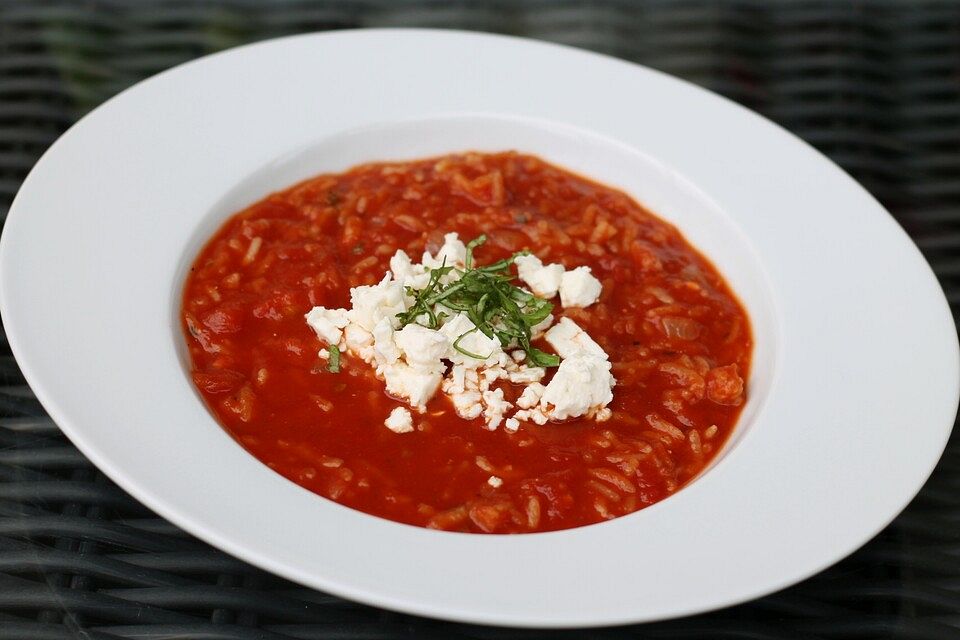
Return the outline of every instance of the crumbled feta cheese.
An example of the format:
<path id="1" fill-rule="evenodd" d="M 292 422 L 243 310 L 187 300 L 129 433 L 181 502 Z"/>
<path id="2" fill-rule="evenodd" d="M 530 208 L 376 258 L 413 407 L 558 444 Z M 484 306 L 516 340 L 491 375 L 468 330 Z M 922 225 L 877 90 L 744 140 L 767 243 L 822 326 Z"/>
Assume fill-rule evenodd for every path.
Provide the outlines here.
<path id="1" fill-rule="evenodd" d="M 487 482 L 491 487 L 495 488 L 499 488 L 503 484 L 503 480 L 496 476 L 490 476 Z"/>
<path id="2" fill-rule="evenodd" d="M 545 369 L 541 367 L 528 367 L 524 365 L 514 372 L 510 372 L 507 376 L 510 382 L 517 384 L 529 384 L 538 382 L 543 379 L 546 373 Z"/>
<path id="3" fill-rule="evenodd" d="M 472 390 L 455 393 L 451 393 L 450 397 L 458 416 L 467 420 L 471 420 L 480 416 L 483 411 L 482 397 L 479 391 Z"/>
<path id="4" fill-rule="evenodd" d="M 360 325 L 364 329 L 371 332 L 381 318 L 388 318 L 394 328 L 399 327 L 399 321 L 395 315 L 406 311 L 406 301 L 402 284 L 393 280 L 389 272 L 381 282 L 373 286 L 359 286 L 351 289 L 351 298 L 352 308 L 346 313 L 349 321 Z"/>
<path id="5" fill-rule="evenodd" d="M 404 287 L 411 287 L 412 289 L 419 290 L 426 288 L 430 281 L 431 275 L 428 270 L 421 273 L 415 274 L 404 279 L 403 283 Z M 424 317 L 420 315 L 418 322 L 424 321 Z"/>
<path id="6" fill-rule="evenodd" d="M 602 287 L 600 281 L 592 275 L 590 267 L 582 266 L 563 273 L 561 284 L 559 288 L 561 303 L 564 307 L 586 307 L 591 305 L 599 299 Z"/>
<path id="7" fill-rule="evenodd" d="M 457 393 L 462 393 L 466 388 L 466 373 L 467 369 L 462 365 L 454 365 L 450 370 L 448 374 L 444 379 L 442 385 L 443 392 L 450 394 Z"/>
<path id="8" fill-rule="evenodd" d="M 459 240 L 457 232 L 449 233 L 444 236 L 444 243 L 438 251 L 435 257 L 428 252 L 424 252 L 421 263 L 428 268 L 438 268 L 445 264 L 447 266 L 463 266 L 466 258 L 466 247 L 463 242 Z"/>
<path id="9" fill-rule="evenodd" d="M 481 377 L 481 380 L 486 382 L 488 386 L 497 380 L 502 378 L 507 377 L 507 372 L 498 365 L 494 365 L 483 370 Z"/>
<path id="10" fill-rule="evenodd" d="M 538 405 L 541 398 L 546 387 L 538 382 L 527 385 L 517 401 L 517 406 L 523 409 L 529 409 Z"/>
<path id="11" fill-rule="evenodd" d="M 531 339 L 538 339 L 543 336 L 550 327 L 555 317 L 551 314 L 550 314 L 539 323 L 532 326 L 531 329 Z"/>
<path id="12" fill-rule="evenodd" d="M 374 345 L 374 339 L 371 333 L 362 328 L 358 324 L 350 323 L 344 330 L 344 335 L 342 347 L 369 363 L 373 363 L 375 359 Z"/>
<path id="13" fill-rule="evenodd" d="M 559 322 L 546 332 L 545 339 L 562 358 L 569 358 L 584 354 L 591 354 L 605 359 L 607 355 L 603 350 L 581 327 L 568 318 L 561 318 Z"/>
<path id="14" fill-rule="evenodd" d="M 502 348 L 497 338 L 489 338 L 480 331 L 476 327 L 466 314 L 461 312 L 452 318 L 447 320 L 440 329 L 440 332 L 448 337 L 452 348 L 455 342 L 460 349 L 483 358 L 475 358 L 453 348 L 448 352 L 448 359 L 455 364 L 462 364 L 470 368 L 477 368 L 489 361 L 498 362 Z"/>
<path id="15" fill-rule="evenodd" d="M 456 233 L 448 233 L 435 257 L 425 251 L 421 264 L 415 264 L 403 250 L 398 250 L 390 260 L 390 270 L 378 284 L 351 288 L 351 310 L 314 307 L 305 318 L 320 340 L 370 364 L 385 383 L 388 393 L 424 413 L 427 403 L 440 388 L 449 397 L 457 414 L 468 421 L 482 417 L 486 428 L 495 431 L 502 423 L 508 432 L 516 432 L 523 420 L 543 425 L 550 421 L 586 415 L 602 422 L 613 414 L 608 407 L 614 383 L 607 356 L 599 345 L 573 321 L 563 318 L 555 326 L 552 314 L 530 329 L 532 339 L 546 338 L 563 360 L 549 385 L 542 385 L 547 370 L 527 364 L 527 355 L 515 341 L 504 348 L 497 337 L 489 337 L 477 329 L 466 313 L 451 313 L 438 305 L 434 310 L 440 319 L 438 330 L 422 326 L 432 319 L 425 313 L 401 329 L 398 314 L 405 312 L 416 299 L 406 291 L 424 289 L 431 279 L 430 270 L 443 265 L 465 268 L 466 248 Z M 587 306 L 597 300 L 601 285 L 585 266 L 566 272 L 560 264 L 544 265 L 536 256 L 519 256 L 515 261 L 522 280 L 532 289 L 534 295 L 551 298 L 559 291 L 564 306 Z M 398 433 L 414 430 L 408 409 L 398 406 L 384 424 Z M 495 385 L 500 379 L 524 386 L 512 417 L 506 414 L 515 408 Z M 451 283 L 461 276 L 454 270 L 441 278 L 442 285 Z M 318 357 L 330 359 L 330 349 L 322 348 Z"/>
<path id="16" fill-rule="evenodd" d="M 466 388 L 471 389 L 475 389 L 479 387 L 479 376 L 476 369 L 465 368 L 465 372 L 464 377 Z"/>
<path id="17" fill-rule="evenodd" d="M 540 407 L 553 418 L 560 420 L 589 414 L 602 408 L 612 400 L 612 388 L 616 382 L 610 372 L 611 366 L 608 360 L 592 355 L 578 355 L 570 358 L 563 359 L 556 373 L 546 388 L 540 401 Z"/>
<path id="18" fill-rule="evenodd" d="M 534 408 L 517 411 L 513 417 L 519 421 L 531 421 L 539 425 L 544 425 L 549 421 L 549 417 L 542 411 L 538 408 Z"/>
<path id="19" fill-rule="evenodd" d="M 413 366 L 424 367 L 431 367 L 447 356 L 451 342 L 444 333 L 415 324 L 409 324 L 394 334 L 396 343 L 402 351 L 407 362 Z"/>
<path id="20" fill-rule="evenodd" d="M 344 338 L 345 344 L 348 349 L 355 350 L 372 345 L 374 341 L 373 335 L 369 332 L 356 324 L 348 324 L 344 330 Z"/>
<path id="21" fill-rule="evenodd" d="M 414 289 L 423 289 L 429 283 L 430 275 L 426 267 L 420 264 L 413 264 L 407 254 L 402 250 L 398 250 L 390 260 L 390 268 L 394 278 L 398 282 L 402 283 L 403 287 L 410 287 Z"/>
<path id="22" fill-rule="evenodd" d="M 307 324 L 314 330 L 317 336 L 328 344 L 338 345 L 342 336 L 342 330 L 348 325 L 347 310 L 343 309 L 329 309 L 319 306 L 313 308 L 305 316 Z"/>
<path id="23" fill-rule="evenodd" d="M 389 261 L 389 266 L 395 281 L 402 282 L 404 278 L 413 273 L 413 264 L 407 253 L 401 249 L 398 249 Z"/>
<path id="24" fill-rule="evenodd" d="M 422 413 L 426 408 L 426 403 L 436 392 L 440 384 L 442 376 L 442 367 L 435 370 L 427 370 L 412 367 L 402 361 L 382 368 L 384 379 L 386 383 L 387 392 L 395 397 L 406 399 L 411 405 Z"/>
<path id="25" fill-rule="evenodd" d="M 412 417 L 409 411 L 403 407 L 397 407 L 393 409 L 384 423 L 386 427 L 395 433 L 399 434 L 412 432 L 414 430 L 413 426 Z"/>
<path id="26" fill-rule="evenodd" d="M 318 358 L 325 360 L 328 360 L 330 356 L 330 352 L 327 349 L 323 348 L 318 351 Z"/>
<path id="27" fill-rule="evenodd" d="M 515 258 L 514 263 L 517 267 L 519 276 L 531 289 L 535 295 L 548 299 L 554 297 L 557 293 L 561 285 L 561 280 L 564 274 L 564 267 L 559 264 L 552 264 L 544 266 L 540 259 L 533 255 L 526 255 Z"/>
<path id="28" fill-rule="evenodd" d="M 505 412 L 514 406 L 509 401 L 505 400 L 503 390 L 498 388 L 498 389 L 482 392 L 482 398 L 485 404 L 484 415 L 487 429 L 492 431 L 496 429 L 503 419 Z"/>
<path id="29" fill-rule="evenodd" d="M 444 244 L 435 258 L 443 262 L 446 258 L 446 264 L 463 265 L 466 259 L 466 246 L 459 238 L 457 232 L 451 232 L 444 235 Z"/>
<path id="30" fill-rule="evenodd" d="M 389 263 L 391 271 L 395 280 L 402 283 L 406 277 L 414 275 L 414 271 L 412 261 L 406 252 L 399 248 L 391 258 Z"/>
<path id="31" fill-rule="evenodd" d="M 374 327 L 372 333 L 374 341 L 374 349 L 376 360 L 379 365 L 387 365 L 395 363 L 400 359 L 401 353 L 395 341 L 395 332 L 389 318 L 383 317 L 377 323 Z"/>

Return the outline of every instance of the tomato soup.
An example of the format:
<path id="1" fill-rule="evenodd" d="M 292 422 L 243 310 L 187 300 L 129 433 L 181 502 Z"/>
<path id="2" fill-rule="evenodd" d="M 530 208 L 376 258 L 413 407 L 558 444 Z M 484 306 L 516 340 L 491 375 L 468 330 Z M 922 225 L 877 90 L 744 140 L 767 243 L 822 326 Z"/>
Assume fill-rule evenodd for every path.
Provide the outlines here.
<path id="1" fill-rule="evenodd" d="M 622 193 L 528 155 L 510 152 L 491 154 L 468 153 L 409 162 L 365 164 L 340 174 L 322 175 L 270 196 L 230 217 L 197 255 L 184 287 L 182 318 L 196 387 L 219 422 L 247 450 L 278 473 L 324 498 L 393 521 L 447 530 L 484 533 L 540 532 L 586 525 L 635 512 L 676 492 L 705 468 L 730 436 L 746 399 L 752 344 L 748 315 L 717 270 L 671 226 Z M 588 306 L 563 305 L 554 299 L 554 321 L 572 320 L 603 350 L 614 385 L 603 414 L 490 428 L 490 420 L 462 418 L 444 393 L 434 394 L 420 411 L 389 393 L 374 367 L 347 352 L 332 355 L 303 318 L 313 307 L 351 308 L 351 288 L 380 283 L 398 249 L 412 256 L 438 251 L 452 232 L 465 241 L 484 236 L 471 252 L 478 266 L 505 260 L 504 281 L 517 273 L 509 261 L 521 251 L 569 271 L 585 266 L 602 288 Z M 515 406 L 524 388 L 505 379 L 491 383 L 504 402 Z M 407 433 L 385 428 L 385 419 L 400 406 L 410 411 Z M 531 349 L 551 350 L 542 337 L 535 335 Z M 559 369 L 548 367 L 542 381 L 547 387 Z"/>

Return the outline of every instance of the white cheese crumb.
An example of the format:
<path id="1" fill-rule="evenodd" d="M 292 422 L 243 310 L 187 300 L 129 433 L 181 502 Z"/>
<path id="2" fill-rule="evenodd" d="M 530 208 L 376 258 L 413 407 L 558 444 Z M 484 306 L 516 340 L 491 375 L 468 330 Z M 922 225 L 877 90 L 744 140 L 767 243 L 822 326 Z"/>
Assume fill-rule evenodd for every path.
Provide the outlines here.
<path id="1" fill-rule="evenodd" d="M 498 362 L 502 348 L 497 338 L 489 338 L 476 328 L 472 321 L 462 312 L 445 322 L 439 331 L 450 339 L 451 347 L 447 357 L 453 364 L 462 364 L 469 368 L 477 368 L 488 362 Z M 461 350 L 483 357 L 481 359 L 467 355 L 452 347 L 455 342 Z"/>
<path id="2" fill-rule="evenodd" d="M 481 385 L 484 381 L 488 386 L 499 379 L 507 377 L 507 373 L 503 368 L 497 365 L 486 368 L 482 371 L 481 378 Z"/>
<path id="3" fill-rule="evenodd" d="M 377 323 L 374 327 L 372 333 L 374 341 L 374 351 L 376 356 L 376 360 L 379 365 L 387 365 L 396 363 L 400 358 L 401 354 L 394 339 L 394 330 L 389 318 L 383 317 Z"/>
<path id="4" fill-rule="evenodd" d="M 414 275 L 413 263 L 406 252 L 399 248 L 391 258 L 389 263 L 391 271 L 395 280 L 402 283 L 407 277 Z"/>
<path id="5" fill-rule="evenodd" d="M 403 284 L 404 287 L 410 287 L 414 289 L 422 289 L 426 287 L 429 282 L 430 275 L 425 266 L 418 264 L 413 264 L 407 254 L 402 250 L 397 250 L 390 262 L 390 268 L 395 280 Z"/>
<path id="6" fill-rule="evenodd" d="M 608 360 L 592 355 L 580 355 L 562 360 L 553 378 L 547 386 L 540 401 L 541 410 L 549 411 L 552 418 L 560 420 L 589 414 L 602 408 L 612 400 L 612 388 L 616 382 L 610 372 L 611 366 Z"/>
<path id="7" fill-rule="evenodd" d="M 487 482 L 492 488 L 497 488 L 501 487 L 503 483 L 502 479 L 496 476 L 490 476 Z"/>
<path id="8" fill-rule="evenodd" d="M 372 346 L 374 340 L 372 334 L 356 324 L 348 324 L 344 330 L 344 336 L 345 344 L 348 349 L 357 350 L 363 347 Z"/>
<path id="9" fill-rule="evenodd" d="M 508 418 L 504 424 L 505 431 L 511 433 L 515 433 L 519 428 L 520 422 L 515 418 Z"/>
<path id="10" fill-rule="evenodd" d="M 414 431 L 412 417 L 409 411 L 404 407 L 397 407 L 393 409 L 384 423 L 386 427 L 395 433 L 408 433 Z"/>
<path id="11" fill-rule="evenodd" d="M 386 384 L 387 392 L 395 397 L 406 399 L 412 406 L 422 413 L 426 408 L 426 403 L 436 392 L 440 384 L 442 375 L 442 369 L 428 370 L 413 367 L 401 361 L 383 368 L 383 374 Z"/>
<path id="12" fill-rule="evenodd" d="M 424 272 L 409 276 L 403 280 L 403 285 L 406 287 L 410 287 L 416 290 L 420 290 L 425 288 L 428 286 L 431 276 L 430 271 L 424 271 Z M 419 316 L 418 321 L 422 321 L 423 316 Z"/>
<path id="13" fill-rule="evenodd" d="M 584 354 L 588 354 L 607 359 L 607 355 L 603 350 L 580 326 L 568 318 L 561 318 L 559 322 L 546 332 L 545 339 L 562 358 L 569 358 Z"/>
<path id="14" fill-rule="evenodd" d="M 451 393 L 450 397 L 458 416 L 467 420 L 471 420 L 480 416 L 483 411 L 482 397 L 480 392 L 475 390 L 469 390 L 457 393 Z"/>
<path id="15" fill-rule="evenodd" d="M 544 266 L 540 259 L 533 255 L 526 255 L 515 258 L 514 262 L 517 267 L 519 276 L 531 289 L 535 295 L 548 299 L 554 297 L 560 288 L 564 270 L 563 266 L 559 264 L 552 264 Z"/>
<path id="16" fill-rule="evenodd" d="M 344 330 L 344 335 L 342 347 L 357 355 L 366 362 L 372 363 L 375 358 L 374 345 L 374 339 L 371 333 L 362 328 L 358 324 L 350 323 Z"/>
<path id="17" fill-rule="evenodd" d="M 538 339 L 543 336 L 550 327 L 554 319 L 554 315 L 550 314 L 541 322 L 532 326 L 531 329 L 531 339 Z"/>
<path id="18" fill-rule="evenodd" d="M 451 343 L 446 335 L 438 331 L 415 324 L 409 324 L 395 334 L 396 343 L 403 352 L 405 359 L 413 366 L 430 368 L 447 356 Z"/>
<path id="19" fill-rule="evenodd" d="M 517 371 L 508 373 L 509 381 L 516 384 L 529 384 L 536 383 L 543 379 L 546 373 L 545 369 L 541 367 L 529 367 L 522 365 Z"/>
<path id="20" fill-rule="evenodd" d="M 325 360 L 328 360 L 330 356 L 330 352 L 327 349 L 323 348 L 318 351 L 318 358 Z"/>
<path id="21" fill-rule="evenodd" d="M 337 345 L 340 341 L 343 333 L 342 330 L 348 325 L 347 310 L 343 309 L 329 309 L 317 306 L 311 309 L 305 316 L 306 322 L 315 332 L 317 336 L 328 344 Z"/>
<path id="22" fill-rule="evenodd" d="M 490 391 L 483 391 L 482 398 L 486 405 L 484 409 L 484 415 L 486 422 L 486 428 L 492 431 L 496 429 L 503 419 L 504 413 L 514 406 L 510 402 L 504 399 L 504 394 L 502 389 L 497 389 Z"/>
<path id="23" fill-rule="evenodd" d="M 464 380 L 466 388 L 471 389 L 475 389 L 479 388 L 479 375 L 476 369 L 464 368 L 465 371 L 464 376 Z"/>
<path id="24" fill-rule="evenodd" d="M 517 406 L 523 409 L 529 409 L 538 405 L 541 398 L 546 387 L 539 383 L 533 383 L 526 387 L 517 401 Z"/>
<path id="25" fill-rule="evenodd" d="M 463 242 L 459 240 L 457 232 L 449 233 L 444 236 L 444 243 L 438 251 L 435 257 L 428 252 L 424 252 L 421 262 L 425 267 L 432 268 L 439 268 L 444 264 L 447 266 L 464 266 L 466 255 L 466 247 Z"/>
<path id="26" fill-rule="evenodd" d="M 563 274 L 559 290 L 562 306 L 567 307 L 586 307 L 591 305 L 599 299 L 602 287 L 600 281 L 592 275 L 589 267 L 581 266 Z"/>
<path id="27" fill-rule="evenodd" d="M 443 380 L 442 387 L 443 391 L 448 394 L 463 393 L 466 388 L 466 375 L 467 369 L 462 365 L 454 365 Z"/>
<path id="28" fill-rule="evenodd" d="M 545 413 L 538 408 L 534 408 L 517 411 L 513 417 L 519 421 L 532 421 L 539 425 L 544 425 L 548 422 L 549 418 Z"/>
<path id="29" fill-rule="evenodd" d="M 351 289 L 351 299 L 352 307 L 347 313 L 348 319 L 371 333 L 381 318 L 388 318 L 395 329 L 400 325 L 396 315 L 406 310 L 404 290 L 402 284 L 393 280 L 391 274 L 387 273 L 381 282 L 373 286 L 359 286 Z"/>

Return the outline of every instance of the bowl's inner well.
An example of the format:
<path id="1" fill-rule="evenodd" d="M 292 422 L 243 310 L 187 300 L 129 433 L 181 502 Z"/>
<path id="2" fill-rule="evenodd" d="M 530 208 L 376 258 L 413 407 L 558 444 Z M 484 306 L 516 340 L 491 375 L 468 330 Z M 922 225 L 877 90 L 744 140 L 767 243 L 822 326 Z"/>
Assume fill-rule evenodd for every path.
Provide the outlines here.
<path id="1" fill-rule="evenodd" d="M 748 387 L 748 399 L 736 430 L 706 470 L 727 455 L 748 434 L 763 407 L 772 384 L 778 347 L 776 312 L 768 282 L 754 250 L 729 215 L 692 184 L 663 164 L 639 151 L 590 132 L 555 123 L 511 117 L 468 115 L 440 117 L 372 126 L 331 136 L 280 158 L 241 181 L 201 219 L 181 257 L 171 296 L 171 333 L 185 374 L 190 368 L 180 326 L 179 312 L 185 275 L 203 244 L 230 215 L 271 193 L 322 173 L 342 172 L 358 164 L 381 161 L 410 160 L 464 151 L 492 152 L 510 150 L 532 154 L 601 183 L 623 191 L 659 217 L 675 225 L 693 245 L 714 263 L 746 308 L 752 322 L 754 349 Z"/>

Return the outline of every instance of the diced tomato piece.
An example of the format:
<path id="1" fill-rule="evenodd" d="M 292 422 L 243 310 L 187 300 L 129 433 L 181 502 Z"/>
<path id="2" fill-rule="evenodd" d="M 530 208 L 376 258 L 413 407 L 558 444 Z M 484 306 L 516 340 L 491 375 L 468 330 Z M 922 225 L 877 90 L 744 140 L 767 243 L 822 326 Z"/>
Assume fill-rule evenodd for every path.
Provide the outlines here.
<path id="1" fill-rule="evenodd" d="M 201 389 L 209 393 L 223 393 L 232 391 L 242 386 L 246 379 L 244 375 L 236 371 L 228 370 L 213 370 L 215 371 L 202 372 L 196 371 L 192 373 L 192 377 L 196 385 Z"/>
<path id="2" fill-rule="evenodd" d="M 252 312 L 255 317 L 263 319 L 280 320 L 286 317 L 291 317 L 299 313 L 302 315 L 307 297 L 305 293 L 297 294 L 291 291 L 278 291 L 253 308 Z"/>
<path id="3" fill-rule="evenodd" d="M 214 310 L 204 317 L 203 324 L 216 334 L 229 334 L 238 332 L 242 329 L 244 314 L 240 308 L 236 307 L 221 307 Z"/>
<path id="4" fill-rule="evenodd" d="M 714 368 L 706 375 L 707 391 L 707 397 L 715 403 L 725 405 L 739 405 L 742 401 L 744 382 L 738 373 L 736 364 Z"/>
<path id="5" fill-rule="evenodd" d="M 296 219 L 300 217 L 299 209 L 283 201 L 272 199 L 268 199 L 257 204 L 251 211 L 251 218 L 291 218 Z"/>
<path id="6" fill-rule="evenodd" d="M 503 205 L 506 195 L 502 173 L 498 169 L 488 174 L 483 175 L 471 180 L 459 173 L 453 175 L 451 191 L 455 194 L 463 196 L 479 206 L 497 205 Z"/>
<path id="7" fill-rule="evenodd" d="M 511 506 L 509 502 L 501 501 L 494 502 L 482 501 L 478 501 L 470 506 L 468 513 L 470 520 L 481 530 L 488 533 L 496 532 L 509 520 L 510 516 Z"/>

